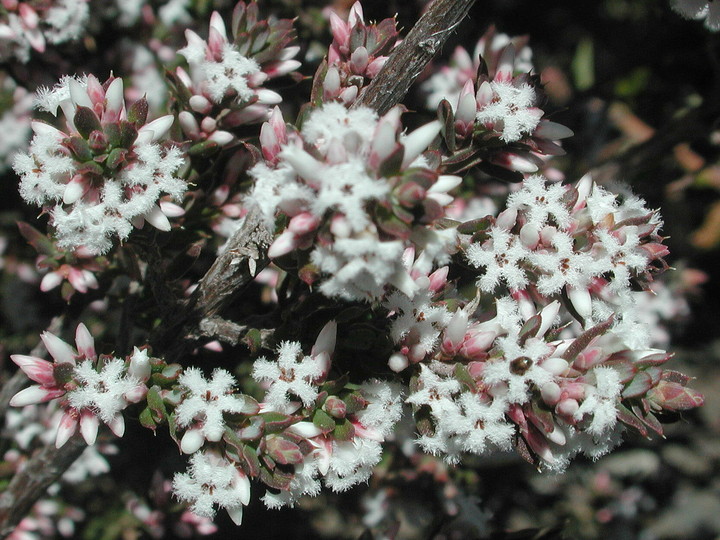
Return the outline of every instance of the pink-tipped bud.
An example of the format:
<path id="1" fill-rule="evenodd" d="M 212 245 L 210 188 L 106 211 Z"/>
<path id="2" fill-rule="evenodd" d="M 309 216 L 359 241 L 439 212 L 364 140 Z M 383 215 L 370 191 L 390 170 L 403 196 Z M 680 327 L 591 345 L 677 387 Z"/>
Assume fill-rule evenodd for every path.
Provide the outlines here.
<path id="1" fill-rule="evenodd" d="M 73 410 L 69 411 L 66 411 L 61 418 L 57 431 L 55 443 L 56 448 L 60 448 L 73 436 L 77 429 L 78 423 L 77 412 Z"/>
<path id="2" fill-rule="evenodd" d="M 65 342 L 53 334 L 47 332 L 43 332 L 40 337 L 49 353 L 54 359 L 56 363 L 69 363 L 75 366 L 75 351 Z"/>
<path id="3" fill-rule="evenodd" d="M 272 259 L 275 258 L 280 257 L 293 251 L 299 246 L 299 242 L 297 236 L 293 231 L 286 229 L 281 235 L 276 238 L 268 250 L 267 256 Z"/>
<path id="4" fill-rule="evenodd" d="M 46 402 L 59 397 L 65 394 L 65 389 L 49 389 L 34 385 L 20 391 L 13 396 L 9 403 L 11 406 L 18 407 L 23 407 L 28 405 Z"/>
<path id="5" fill-rule="evenodd" d="M 335 66 L 330 66 L 327 71 L 325 78 L 323 82 L 323 94 L 325 99 L 331 99 L 335 97 L 339 91 L 341 83 L 339 71 Z"/>
<path id="6" fill-rule="evenodd" d="M 76 327 L 75 339 L 78 350 L 78 354 L 82 357 L 93 360 L 96 358 L 96 353 L 94 343 L 94 339 L 86 326 L 82 322 Z"/>
<path id="7" fill-rule="evenodd" d="M 335 12 L 330 12 L 330 19 L 331 31 L 334 40 L 339 44 L 344 44 L 349 41 L 350 33 L 350 26 L 338 16 Z"/>
<path id="8" fill-rule="evenodd" d="M 125 107 L 123 83 L 122 78 L 115 78 L 109 85 L 105 94 L 106 105 L 104 114 L 101 121 L 111 123 L 120 120 Z M 90 95 L 90 85 L 88 79 L 88 92 Z"/>
<path id="9" fill-rule="evenodd" d="M 353 4 L 350 10 L 348 20 L 348 24 L 350 28 L 352 28 L 359 24 L 364 24 L 364 19 L 362 6 L 360 1 L 358 0 Z"/>
<path id="10" fill-rule="evenodd" d="M 318 335 L 316 341 L 311 350 L 311 356 L 315 356 L 324 352 L 331 355 L 334 351 L 336 342 L 337 328 L 337 323 L 333 320 L 326 323 Z"/>
<path id="11" fill-rule="evenodd" d="M 441 349 L 443 353 L 449 356 L 454 356 L 459 350 L 463 343 L 465 334 L 467 329 L 468 319 L 468 315 L 463 309 L 457 309 L 454 314 L 445 330 L 441 345 Z"/>
<path id="12" fill-rule="evenodd" d="M 402 168 L 408 167 L 420 154 L 426 150 L 428 146 L 435 138 L 440 131 L 441 125 L 439 121 L 435 120 L 411 132 L 402 142 L 405 152 L 402 163 Z"/>
<path id="13" fill-rule="evenodd" d="M 303 212 L 293 217 L 288 224 L 288 229 L 298 235 L 304 235 L 316 230 L 320 223 L 320 218 L 309 212 Z"/>
<path id="14" fill-rule="evenodd" d="M 89 445 L 93 445 L 96 440 L 99 427 L 99 419 L 89 409 L 84 409 L 80 414 L 80 431 L 85 441 Z"/>
<path id="15" fill-rule="evenodd" d="M 538 224 L 531 222 L 524 224 L 520 231 L 520 240 L 523 246 L 527 247 L 529 249 L 534 250 L 540 242 L 540 234 Z"/>
<path id="16" fill-rule="evenodd" d="M 125 424 L 123 415 L 121 413 L 117 413 L 110 421 L 107 425 L 112 432 L 114 434 L 118 437 L 122 437 L 124 433 L 125 429 Z"/>
<path id="17" fill-rule="evenodd" d="M 586 319 L 592 314 L 592 299 L 590 293 L 587 288 L 578 288 L 567 286 L 566 288 L 568 299 L 581 318 Z"/>
<path id="18" fill-rule="evenodd" d="M 496 332 L 475 332 L 465 338 L 460 351 L 461 356 L 469 359 L 480 360 L 487 357 L 487 352 L 492 345 L 497 336 Z"/>
<path id="19" fill-rule="evenodd" d="M 390 57 L 384 56 L 380 56 L 371 61 L 368 65 L 366 69 L 365 75 L 371 79 L 377 76 L 377 75 Z"/>
<path id="20" fill-rule="evenodd" d="M 555 406 L 561 399 L 562 391 L 560 387 L 557 383 L 553 382 L 548 382 L 541 386 L 540 390 L 542 399 L 547 405 L 551 406 Z"/>
<path id="21" fill-rule="evenodd" d="M 561 415 L 567 418 L 572 418 L 574 414 L 578 411 L 579 407 L 578 402 L 574 399 L 565 399 L 556 404 L 556 412 Z"/>
<path id="22" fill-rule="evenodd" d="M 459 96 L 455 115 L 456 127 L 459 125 L 462 127 L 461 131 L 463 135 L 467 135 L 471 129 L 474 123 L 477 111 L 477 106 L 474 87 L 472 80 L 468 80 L 465 84 Z"/>
<path id="23" fill-rule="evenodd" d="M 476 101 L 476 106 L 477 110 L 481 110 L 487 105 L 492 102 L 494 95 L 492 88 L 489 82 L 485 81 L 479 87 L 475 97 Z"/>
<path id="24" fill-rule="evenodd" d="M 594 347 L 590 347 L 579 353 L 573 362 L 573 368 L 583 372 L 588 370 L 598 363 L 604 360 L 606 355 L 604 353 L 601 348 Z"/>
<path id="25" fill-rule="evenodd" d="M 85 180 L 81 175 L 75 175 L 66 185 L 63 194 L 63 202 L 66 204 L 72 204 L 79 200 L 85 192 L 87 187 Z"/>
<path id="26" fill-rule="evenodd" d="M 542 362 L 541 367 L 552 374 L 558 376 L 563 376 L 567 372 L 569 365 L 565 359 L 556 357 L 551 357 L 546 359 Z"/>
<path id="27" fill-rule="evenodd" d="M 360 75 L 363 74 L 368 65 L 369 59 L 368 50 L 362 46 L 355 49 L 351 55 L 350 60 L 350 67 L 353 73 Z"/>
<path id="28" fill-rule="evenodd" d="M 59 272 L 48 272 L 41 281 L 40 286 L 40 290 L 44 292 L 49 291 L 58 286 L 63 282 L 63 275 Z"/>
<path id="29" fill-rule="evenodd" d="M 541 325 L 537 332 L 536 336 L 540 337 L 545 335 L 552 326 L 561 308 L 561 304 L 559 301 L 555 300 L 543 308 L 540 313 L 541 319 Z"/>
<path id="30" fill-rule="evenodd" d="M 509 208 L 500 213 L 497 217 L 495 223 L 497 227 L 507 230 L 509 230 L 513 228 L 516 222 L 517 216 L 517 208 Z"/>
<path id="31" fill-rule="evenodd" d="M 428 287 L 431 292 L 436 293 L 444 289 L 447 284 L 447 279 L 449 270 L 449 266 L 444 266 L 434 271 L 429 277 L 429 287 Z"/>
<path id="32" fill-rule="evenodd" d="M 494 80 L 498 82 L 509 82 L 512 80 L 514 72 L 515 52 L 515 46 L 511 43 L 506 46 L 499 58 Z"/>
<path id="33" fill-rule="evenodd" d="M 32 380 L 46 386 L 51 386 L 55 384 L 54 371 L 54 364 L 45 360 L 31 356 L 16 354 L 10 357 L 13 362 Z"/>
<path id="34" fill-rule="evenodd" d="M 511 290 L 511 295 L 518 304 L 519 312 L 523 320 L 527 320 L 534 316 L 536 313 L 535 305 L 529 294 L 526 290 Z"/>
<path id="35" fill-rule="evenodd" d="M 190 97 L 189 102 L 188 102 L 192 110 L 201 114 L 209 114 L 212 109 L 212 103 L 208 99 L 201 95 L 194 95 Z"/>

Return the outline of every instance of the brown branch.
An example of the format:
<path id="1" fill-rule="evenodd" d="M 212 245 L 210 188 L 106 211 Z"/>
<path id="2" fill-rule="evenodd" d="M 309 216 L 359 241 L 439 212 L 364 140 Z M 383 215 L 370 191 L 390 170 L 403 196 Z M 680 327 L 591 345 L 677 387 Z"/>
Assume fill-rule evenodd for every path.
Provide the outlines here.
<path id="1" fill-rule="evenodd" d="M 0 496 L 0 538 L 5 538 L 13 532 L 16 526 L 31 509 L 37 500 L 44 495 L 47 488 L 59 479 L 62 475 L 82 453 L 87 446 L 82 438 L 77 434 L 59 449 L 51 444 L 41 449 L 27 462 L 21 472 L 15 474 L 10 483 Z"/>
<path id="2" fill-rule="evenodd" d="M 259 212 L 256 208 L 246 216 L 244 225 L 230 239 L 226 248 L 203 278 L 189 300 L 178 306 L 174 313 L 154 330 L 149 340 L 155 351 L 170 360 L 179 357 L 183 352 L 189 339 L 208 331 L 207 321 L 218 315 L 253 279 L 257 272 L 268 264 L 267 250 L 272 240 L 272 233 L 264 224 Z M 363 93 L 357 103 L 370 107 L 382 115 L 402 100 L 410 87 L 450 34 L 465 16 L 475 0 L 436 0 L 399 46 L 394 49 L 384 67 Z M 59 450 L 52 445 L 44 448 L 29 460 L 25 468 L 14 476 L 7 489 L 0 497 L 0 538 L 5 538 L 44 493 L 48 486 L 57 480 L 81 453 L 86 444 L 76 435 Z M 236 339 L 234 333 L 238 328 L 229 328 L 229 339 Z"/>
<path id="3" fill-rule="evenodd" d="M 388 60 L 378 74 L 362 93 L 354 106 L 363 105 L 374 109 L 382 115 L 402 100 L 414 82 L 445 42 L 451 33 L 465 17 L 476 0 L 435 0 L 404 39 L 393 51 Z"/>

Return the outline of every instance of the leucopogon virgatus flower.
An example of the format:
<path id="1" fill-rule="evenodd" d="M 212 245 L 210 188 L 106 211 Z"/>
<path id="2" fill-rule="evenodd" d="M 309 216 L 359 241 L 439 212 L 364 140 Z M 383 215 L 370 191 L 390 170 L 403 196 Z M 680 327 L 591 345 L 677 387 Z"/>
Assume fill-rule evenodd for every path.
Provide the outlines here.
<path id="1" fill-rule="evenodd" d="M 184 162 L 181 150 L 175 146 L 159 142 L 168 132 L 175 118 L 170 114 L 147 123 L 147 102 L 143 97 L 126 110 L 122 79 L 111 77 L 102 85 L 93 75 L 80 78 L 66 76 L 52 89 L 41 90 L 37 97 L 37 106 L 42 110 L 57 116 L 60 107 L 66 123 L 65 132 L 39 120 L 32 123 L 34 134 L 28 154 L 20 154 L 15 158 L 14 169 L 21 178 L 20 193 L 27 202 L 41 206 L 50 214 L 50 221 L 61 248 L 71 250 L 81 247 L 94 254 L 106 253 L 112 246 L 112 237 L 126 240 L 134 226 L 142 227 L 145 221 L 166 232 L 172 228 L 168 216 L 179 216 L 184 212 L 179 206 L 161 198 L 167 196 L 178 202 L 187 188 L 186 182 L 175 175 Z"/>
<path id="2" fill-rule="evenodd" d="M 124 432 L 124 420 L 121 412 L 130 404 L 142 400 L 147 392 L 146 383 L 150 376 L 150 366 L 147 352 L 136 348 L 132 354 L 125 359 L 96 354 L 93 337 L 83 323 L 77 326 L 75 336 L 76 350 L 52 333 L 46 332 L 40 335 L 44 345 L 55 361 L 51 362 L 32 356 L 16 354 L 10 357 L 30 379 L 38 383 L 19 392 L 11 399 L 10 404 L 19 407 L 61 398 L 60 405 L 64 411 L 54 441 L 58 448 L 64 445 L 79 427 L 83 437 L 88 444 L 93 445 L 97 436 L 100 420 L 108 425 L 115 435 L 122 436 Z"/>
<path id="3" fill-rule="evenodd" d="M 256 181 L 246 200 L 248 205 L 259 207 L 268 226 L 274 229 L 276 217 L 285 216 L 289 219 L 287 228 L 276 238 L 269 251 L 270 257 L 277 258 L 295 251 L 305 266 L 304 279 L 321 281 L 319 288 L 326 296 L 367 301 L 383 297 L 389 284 L 412 295 L 416 286 L 402 262 L 402 255 L 407 247 L 414 246 L 428 255 L 423 259 L 427 264 L 448 262 L 455 242 L 455 231 L 434 226 L 434 222 L 443 216 L 443 210 L 454 198 L 447 193 L 461 182 L 460 177 L 440 174 L 422 154 L 440 130 L 439 121 L 431 122 L 407 135 L 400 134 L 400 109 L 395 108 L 379 119 L 373 110 L 361 107 L 351 110 L 334 101 L 314 110 L 305 121 L 301 132 L 287 132 L 283 123 L 276 118 L 264 126 L 260 136 L 266 163 L 259 163 L 249 173 Z"/>

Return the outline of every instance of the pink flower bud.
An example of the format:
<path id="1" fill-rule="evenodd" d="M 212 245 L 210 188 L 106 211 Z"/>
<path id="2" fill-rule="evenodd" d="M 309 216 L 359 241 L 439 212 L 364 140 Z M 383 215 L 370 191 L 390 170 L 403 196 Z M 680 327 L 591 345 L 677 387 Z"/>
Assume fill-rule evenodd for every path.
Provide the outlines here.
<path id="1" fill-rule="evenodd" d="M 466 358 L 478 360 L 483 359 L 487 357 L 487 352 L 492 345 L 497 335 L 495 332 L 474 332 L 466 337 L 461 347 L 460 352 L 461 355 Z"/>
<path id="2" fill-rule="evenodd" d="M 77 412 L 73 409 L 66 411 L 61 418 L 57 431 L 55 443 L 56 448 L 60 448 L 73 436 L 77 429 L 78 425 L 78 421 Z"/>
<path id="3" fill-rule="evenodd" d="M 572 418 L 574 414 L 578 411 L 579 405 L 577 401 L 573 399 L 565 399 L 556 404 L 556 412 L 561 415 L 568 418 Z"/>
<path id="4" fill-rule="evenodd" d="M 16 354 L 9 357 L 30 379 L 43 385 L 50 386 L 55 385 L 54 368 L 54 364 L 45 360 L 31 356 Z"/>
<path id="5" fill-rule="evenodd" d="M 367 67 L 365 73 L 366 76 L 371 79 L 377 76 L 380 71 L 387 61 L 389 57 L 385 56 L 380 56 L 371 61 Z"/>
<path id="6" fill-rule="evenodd" d="M 311 350 L 311 356 L 315 356 L 321 353 L 333 354 L 335 348 L 337 331 L 337 323 L 333 320 L 326 323 L 320 332 Z"/>
<path id="7" fill-rule="evenodd" d="M 355 49 L 351 55 L 350 60 L 350 67 L 353 73 L 360 75 L 364 73 L 369 61 L 369 57 L 367 49 L 362 46 Z"/>
<path id="8" fill-rule="evenodd" d="M 46 292 L 53 289 L 61 284 L 63 280 L 63 276 L 58 272 L 48 272 L 41 281 L 40 286 L 40 291 Z"/>
<path id="9" fill-rule="evenodd" d="M 48 332 L 43 332 L 40 337 L 49 353 L 54 359 L 56 363 L 69 363 L 75 366 L 75 351 L 66 343 L 55 335 Z"/>
<path id="10" fill-rule="evenodd" d="M 96 358 L 96 353 L 94 343 L 94 339 L 86 326 L 82 322 L 76 327 L 75 339 L 78 349 L 78 353 L 80 356 L 91 360 Z"/>
<path id="11" fill-rule="evenodd" d="M 523 245 L 529 249 L 534 250 L 537 246 L 540 240 L 540 236 L 539 229 L 536 223 L 527 223 L 520 229 L 520 240 Z"/>
<path id="12" fill-rule="evenodd" d="M 541 386 L 540 390 L 542 399 L 547 405 L 554 406 L 558 403 L 561 397 L 562 390 L 558 384 L 554 382 L 550 382 Z"/>
<path id="13" fill-rule="evenodd" d="M 80 431 L 84 439 L 88 445 L 93 445 L 96 440 L 99 427 L 99 420 L 89 409 L 84 409 L 80 414 Z"/>
<path id="14" fill-rule="evenodd" d="M 427 149 L 428 145 L 433 141 L 439 132 L 441 126 L 439 120 L 435 120 L 413 131 L 402 141 L 405 151 L 401 167 L 406 168 L 423 152 Z"/>
<path id="15" fill-rule="evenodd" d="M 511 82 L 514 74 L 515 50 L 514 46 L 511 42 L 505 48 L 501 54 L 498 63 L 494 79 L 497 82 Z"/>
<path id="16" fill-rule="evenodd" d="M 190 97 L 189 102 L 188 102 L 192 110 L 201 114 L 209 114 L 212 109 L 212 103 L 208 99 L 203 96 L 199 95 L 194 95 Z"/>
<path id="17" fill-rule="evenodd" d="M 50 389 L 35 385 L 34 385 L 20 391 L 13 396 L 9 404 L 14 407 L 22 407 L 33 404 L 43 403 L 62 396 L 66 393 L 64 389 Z"/>
<path id="18" fill-rule="evenodd" d="M 449 270 L 449 266 L 444 266 L 434 271 L 429 277 L 429 290 L 436 293 L 443 289 L 447 284 L 447 279 Z"/>
<path id="19" fill-rule="evenodd" d="M 568 285 L 566 287 L 568 298 L 577 312 L 583 319 L 587 319 L 592 313 L 592 299 L 590 293 L 587 288 L 581 288 L 579 289 Z"/>
<path id="20" fill-rule="evenodd" d="M 274 258 L 280 257 L 295 250 L 298 246 L 298 239 L 296 234 L 287 228 L 281 235 L 276 238 L 268 250 L 267 254 L 269 258 L 273 259 Z"/>
<path id="21" fill-rule="evenodd" d="M 112 418 L 108 424 L 109 429 L 118 437 L 122 437 L 124 433 L 125 429 L 125 425 L 123 416 L 120 412 Z"/>
<path id="22" fill-rule="evenodd" d="M 509 208 L 500 213 L 497 217 L 495 223 L 497 227 L 507 230 L 509 230 L 513 228 L 516 222 L 517 216 L 517 208 Z"/>
<path id="23" fill-rule="evenodd" d="M 308 212 L 303 212 L 293 217 L 288 224 L 288 229 L 299 235 L 304 235 L 312 232 L 316 230 L 320 223 L 320 218 Z"/>
<path id="24" fill-rule="evenodd" d="M 559 376 L 563 376 L 567 372 L 569 365 L 566 359 L 555 357 L 551 357 L 544 360 L 540 365 L 544 369 L 554 375 Z"/>

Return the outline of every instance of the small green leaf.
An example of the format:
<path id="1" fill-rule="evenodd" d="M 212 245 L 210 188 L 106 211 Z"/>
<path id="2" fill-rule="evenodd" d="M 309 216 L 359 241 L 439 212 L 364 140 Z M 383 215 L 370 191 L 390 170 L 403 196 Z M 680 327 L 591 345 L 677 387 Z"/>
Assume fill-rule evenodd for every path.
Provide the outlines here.
<path id="1" fill-rule="evenodd" d="M 74 116 L 73 121 L 78 132 L 85 139 L 87 139 L 92 131 L 102 129 L 101 123 L 95 113 L 90 108 L 78 105 Z"/>
<path id="2" fill-rule="evenodd" d="M 142 426 L 146 428 L 150 429 L 154 431 L 157 429 L 157 422 L 153 419 L 153 415 L 151 410 L 147 407 L 141 411 L 139 416 L 139 420 Z"/>
<path id="3" fill-rule="evenodd" d="M 335 429 L 336 424 L 332 417 L 326 412 L 318 408 L 313 415 L 312 420 L 314 425 L 325 433 L 330 432 Z"/>
<path id="4" fill-rule="evenodd" d="M 353 438 L 355 433 L 355 429 L 352 423 L 346 418 L 337 421 L 335 429 L 333 431 L 333 437 L 338 441 L 348 441 Z"/>
<path id="5" fill-rule="evenodd" d="M 146 98 L 142 97 L 134 103 L 129 109 L 127 113 L 127 119 L 137 128 L 145 124 L 148 114 L 148 102 Z"/>

